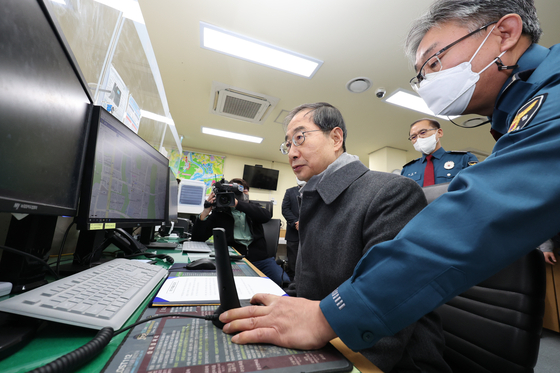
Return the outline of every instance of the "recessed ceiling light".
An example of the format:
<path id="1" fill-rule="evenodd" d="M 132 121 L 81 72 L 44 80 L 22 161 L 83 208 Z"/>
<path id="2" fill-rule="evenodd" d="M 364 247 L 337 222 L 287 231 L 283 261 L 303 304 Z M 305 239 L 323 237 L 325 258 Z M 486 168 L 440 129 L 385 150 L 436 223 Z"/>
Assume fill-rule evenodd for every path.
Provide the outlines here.
<path id="1" fill-rule="evenodd" d="M 160 122 L 166 123 L 170 125 L 175 125 L 173 119 L 163 116 L 147 111 L 143 110 L 142 110 L 141 111 L 141 117 L 151 119 Z"/>
<path id="2" fill-rule="evenodd" d="M 269 67 L 284 71 L 307 78 L 311 78 L 323 63 L 322 61 L 263 42 L 202 22 L 200 22 L 200 43 L 201 47 Z"/>
<path id="3" fill-rule="evenodd" d="M 256 143 L 261 143 L 263 140 L 263 138 L 254 136 L 247 135 L 226 131 L 206 127 L 202 127 L 202 133 L 227 138 L 244 141 Z"/>
<path id="4" fill-rule="evenodd" d="M 457 118 L 459 116 L 449 116 L 435 115 L 428 107 L 423 99 L 417 95 L 413 93 L 400 88 L 389 95 L 383 101 L 409 109 L 440 118 L 446 120 Z"/>
<path id="5" fill-rule="evenodd" d="M 347 90 L 353 93 L 362 93 L 368 90 L 372 85 L 372 83 L 370 79 L 366 77 L 359 77 L 353 79 L 349 81 L 346 85 Z"/>

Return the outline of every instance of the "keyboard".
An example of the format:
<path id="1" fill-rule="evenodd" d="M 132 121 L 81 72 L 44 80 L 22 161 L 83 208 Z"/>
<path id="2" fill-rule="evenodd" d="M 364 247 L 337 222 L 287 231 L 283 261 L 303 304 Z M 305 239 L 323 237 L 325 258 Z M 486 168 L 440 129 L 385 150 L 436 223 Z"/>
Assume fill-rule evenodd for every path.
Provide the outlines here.
<path id="1" fill-rule="evenodd" d="M 99 330 L 105 327 L 111 327 L 116 330 L 120 329 L 162 279 L 167 277 L 168 272 L 165 268 L 138 261 L 125 259 L 115 259 L 105 263 L 5 300 L 0 302 L 0 311 L 42 319 Z"/>
<path id="2" fill-rule="evenodd" d="M 183 241 L 183 246 L 182 250 L 183 252 L 204 253 L 211 253 L 213 250 L 213 246 L 208 245 L 204 242 L 198 241 L 185 241 L 184 243 Z"/>

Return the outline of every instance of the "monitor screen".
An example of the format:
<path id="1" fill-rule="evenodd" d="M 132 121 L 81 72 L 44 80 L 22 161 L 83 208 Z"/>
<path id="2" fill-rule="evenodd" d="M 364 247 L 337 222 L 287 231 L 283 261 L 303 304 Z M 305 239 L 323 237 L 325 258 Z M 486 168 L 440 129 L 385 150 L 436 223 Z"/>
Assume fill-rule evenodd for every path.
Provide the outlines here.
<path id="1" fill-rule="evenodd" d="M 177 222 L 178 216 L 178 197 L 179 187 L 177 179 L 170 167 L 169 169 L 169 186 L 168 191 L 169 195 L 168 196 L 168 210 L 167 221 L 172 222 Z"/>
<path id="2" fill-rule="evenodd" d="M 79 68 L 55 19 L 49 13 L 44 3 L 36 0 L 2 0 L 0 18 L 0 211 L 49 215 L 59 215 L 76 216 L 82 167 L 92 100 Z"/>
<path id="3" fill-rule="evenodd" d="M 277 190 L 278 178 L 279 174 L 279 170 L 272 169 L 256 166 L 244 165 L 243 178 L 248 184 L 250 188 L 256 188 L 270 190 Z"/>
<path id="4" fill-rule="evenodd" d="M 96 105 L 93 111 L 86 160 L 78 221 L 79 229 L 95 230 L 160 225 L 166 220 L 166 211 L 168 203 L 168 159 L 104 109 Z"/>
<path id="5" fill-rule="evenodd" d="M 199 214 L 203 211 L 206 198 L 206 185 L 203 181 L 199 180 L 182 179 L 179 185 L 178 211 L 179 213 L 194 214 Z"/>

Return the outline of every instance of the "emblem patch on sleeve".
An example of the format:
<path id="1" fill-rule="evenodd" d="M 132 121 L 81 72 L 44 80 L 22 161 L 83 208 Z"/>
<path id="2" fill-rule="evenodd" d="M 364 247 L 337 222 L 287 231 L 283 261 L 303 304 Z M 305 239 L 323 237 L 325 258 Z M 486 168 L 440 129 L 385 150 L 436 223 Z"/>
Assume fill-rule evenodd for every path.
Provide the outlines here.
<path id="1" fill-rule="evenodd" d="M 518 111 L 508 130 L 508 133 L 514 131 L 519 130 L 523 128 L 530 123 L 539 110 L 546 99 L 547 93 L 540 95 L 533 98 L 523 105 Z"/>

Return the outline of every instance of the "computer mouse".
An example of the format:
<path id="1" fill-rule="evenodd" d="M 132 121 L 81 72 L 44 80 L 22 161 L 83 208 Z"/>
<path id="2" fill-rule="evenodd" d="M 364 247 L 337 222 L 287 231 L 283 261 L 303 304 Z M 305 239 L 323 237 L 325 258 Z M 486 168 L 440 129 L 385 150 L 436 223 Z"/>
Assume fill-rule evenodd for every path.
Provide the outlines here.
<path id="1" fill-rule="evenodd" d="M 189 270 L 211 270 L 216 269 L 216 265 L 215 262 L 210 259 L 206 258 L 201 258 L 187 264 L 186 264 L 185 268 Z"/>

